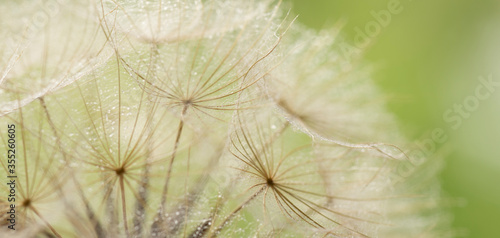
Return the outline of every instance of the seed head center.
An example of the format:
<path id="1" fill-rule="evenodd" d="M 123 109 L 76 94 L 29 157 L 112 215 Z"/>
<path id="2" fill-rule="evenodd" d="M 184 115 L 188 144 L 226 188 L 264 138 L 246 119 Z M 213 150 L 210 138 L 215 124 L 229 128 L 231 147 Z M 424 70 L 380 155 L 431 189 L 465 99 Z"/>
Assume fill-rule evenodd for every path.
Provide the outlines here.
<path id="1" fill-rule="evenodd" d="M 115 171 L 118 176 L 122 176 L 125 172 L 125 168 L 123 167 L 121 167 L 115 170 Z"/>
<path id="2" fill-rule="evenodd" d="M 266 182 L 268 186 L 273 186 L 274 184 L 274 182 L 272 178 L 268 178 Z"/>
<path id="3" fill-rule="evenodd" d="M 31 204 L 31 200 L 29 199 L 27 199 L 23 201 L 22 204 L 23 207 L 29 207 Z"/>

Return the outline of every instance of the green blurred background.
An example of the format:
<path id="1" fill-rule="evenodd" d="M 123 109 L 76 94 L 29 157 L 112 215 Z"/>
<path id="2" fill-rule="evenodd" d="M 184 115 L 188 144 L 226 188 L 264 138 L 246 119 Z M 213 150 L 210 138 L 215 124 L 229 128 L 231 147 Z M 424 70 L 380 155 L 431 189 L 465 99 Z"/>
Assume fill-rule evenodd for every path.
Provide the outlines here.
<path id="1" fill-rule="evenodd" d="M 475 95 L 475 89 L 481 84 L 478 77 L 492 75 L 494 81 L 500 82 L 500 0 L 399 0 L 307 0 L 288 0 L 295 14 L 299 14 L 299 22 L 317 29 L 333 26 L 339 19 L 347 20 L 342 31 L 348 44 L 355 45 L 356 27 L 363 29 L 369 22 L 376 21 L 371 11 L 377 12 L 388 9 L 390 1 L 399 2 L 401 13 L 391 15 L 391 21 L 373 37 L 370 46 L 364 49 L 362 60 L 374 66 L 374 80 L 387 94 L 393 96 L 389 103 L 390 108 L 399 118 L 409 136 L 416 139 L 435 128 L 443 128 L 449 137 L 448 141 L 440 146 L 451 149 L 446 155 L 446 165 L 440 176 L 445 193 L 451 197 L 462 198 L 466 203 L 452 207 L 454 229 L 465 230 L 465 237 L 483 238 L 500 237 L 500 87 L 496 88 L 487 99 L 480 101 L 477 107 L 455 130 L 443 118 L 443 112 L 453 108 L 453 104 L 463 104 L 465 99 Z"/>

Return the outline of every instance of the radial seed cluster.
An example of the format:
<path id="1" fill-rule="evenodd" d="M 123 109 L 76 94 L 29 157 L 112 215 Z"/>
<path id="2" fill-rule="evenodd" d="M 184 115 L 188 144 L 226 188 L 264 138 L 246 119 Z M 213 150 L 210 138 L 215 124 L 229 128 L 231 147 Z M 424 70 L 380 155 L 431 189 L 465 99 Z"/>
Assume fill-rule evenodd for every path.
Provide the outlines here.
<path id="1" fill-rule="evenodd" d="M 151 0 L 55 0 L 51 1 L 25 1 L 1 3 L 0 78 L 0 177 L 16 176 L 16 195 L 14 204 L 8 197 L 11 188 L 4 182 L 0 187 L 0 237 L 380 237 L 443 237 L 449 234 L 438 182 L 434 177 L 440 165 L 427 163 L 403 178 L 398 175 L 400 164 L 412 160 L 405 151 L 407 142 L 399 132 L 396 122 L 384 108 L 384 100 L 370 79 L 368 69 L 360 63 L 349 62 L 333 49 L 339 28 L 315 32 L 299 24 L 282 1 L 176 0 L 165 1 Z M 11 173 L 10 163 L 5 157 L 11 148 L 8 125 L 15 125 L 15 172 Z M 15 229 L 9 229 L 8 212 L 15 203 Z"/>

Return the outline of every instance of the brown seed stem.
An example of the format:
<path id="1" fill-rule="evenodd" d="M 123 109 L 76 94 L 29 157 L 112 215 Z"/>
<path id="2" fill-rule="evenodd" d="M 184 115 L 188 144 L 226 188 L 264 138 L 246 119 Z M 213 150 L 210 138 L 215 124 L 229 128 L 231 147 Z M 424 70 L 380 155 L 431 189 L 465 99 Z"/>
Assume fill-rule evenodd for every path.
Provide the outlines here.
<path id="1" fill-rule="evenodd" d="M 217 227 L 210 237 L 213 238 L 217 236 L 217 235 L 228 223 L 243 207 L 247 205 L 253 200 L 266 189 L 266 186 L 262 186 L 262 188 L 260 189 L 251 196 L 244 202 L 229 214 L 224 220 L 219 227 Z"/>
<path id="2" fill-rule="evenodd" d="M 120 177 L 119 181 L 120 183 L 122 205 L 122 209 L 124 224 L 126 236 L 128 237 L 129 234 L 128 229 L 127 219 L 126 212 L 126 206 L 125 191 L 124 184 L 123 179 L 124 181 L 123 174 L 121 174 Z"/>
<path id="3" fill-rule="evenodd" d="M 181 113 L 181 117 L 178 128 L 175 142 L 174 143 L 174 147 L 170 158 L 169 165 L 165 182 L 163 189 L 161 201 L 157 216 L 158 216 L 158 222 L 153 222 L 152 229 L 153 231 L 158 230 L 158 223 L 163 221 L 164 208 L 167 198 L 168 188 L 169 182 L 171 175 L 172 168 L 174 160 L 176 156 L 177 151 L 182 133 L 184 125 L 184 117 L 186 113 L 189 106 L 189 104 L 185 104 Z"/>

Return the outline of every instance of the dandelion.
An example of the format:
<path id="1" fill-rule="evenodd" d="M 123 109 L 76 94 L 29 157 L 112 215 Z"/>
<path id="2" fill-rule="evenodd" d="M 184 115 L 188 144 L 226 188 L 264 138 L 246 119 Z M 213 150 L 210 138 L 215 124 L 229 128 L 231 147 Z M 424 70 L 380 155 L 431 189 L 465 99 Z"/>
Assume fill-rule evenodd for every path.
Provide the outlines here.
<path id="1" fill-rule="evenodd" d="M 13 22 L 8 19 L 25 19 L 28 24 L 20 24 L 15 21 L 3 34 L 7 37 L 2 43 L 2 63 L 0 77 L 1 104 L 0 115 L 6 114 L 39 98 L 56 91 L 72 83 L 86 74 L 94 67 L 100 64 L 111 56 L 111 51 L 104 49 L 103 37 L 91 16 L 93 14 L 88 3 L 73 3 L 69 6 L 67 5 L 57 4 L 53 10 L 47 13 L 35 3 L 23 2 L 21 6 L 8 6 L 13 3 L 2 6 L 2 22 Z M 19 12 L 10 9 L 23 9 Z M 79 13 L 74 15 L 73 11 Z"/>
<path id="2" fill-rule="evenodd" d="M 17 146 L 12 146 L 5 137 L 2 140 L 2 150 L 7 154 L 8 149 L 13 150 L 9 159 L 12 159 L 18 162 L 8 163 L 4 160 L 1 161 L 2 169 L 6 175 L 12 175 L 11 169 L 15 169 L 17 178 L 9 177 L 8 191 L 16 196 L 10 196 L 3 201 L 15 202 L 18 222 L 16 229 L 22 230 L 37 226 L 45 227 L 57 237 L 62 237 L 55 229 L 55 223 L 64 215 L 64 210 L 57 209 L 57 205 L 61 202 L 67 204 L 71 203 L 71 198 L 66 196 L 72 191 L 66 187 L 62 181 L 68 178 L 67 170 L 62 169 L 65 167 L 58 161 L 62 160 L 63 156 L 52 137 L 46 134 L 50 129 L 49 123 L 44 116 L 44 112 L 41 104 L 33 104 L 21 108 L 15 113 L 7 115 L 1 122 L 8 122 L 17 124 Z M 28 123 L 29 119 L 39 118 L 38 123 Z M 9 190 L 13 188 L 17 190 L 14 193 Z M 3 134 L 6 135 L 6 130 L 2 129 Z M 7 208 L 13 208 L 9 203 Z M 9 218 L 11 214 L 7 214 Z"/>
<path id="3" fill-rule="evenodd" d="M 59 2 L 59 10 L 31 38 L 2 50 L 0 122 L 17 126 L 19 158 L 16 163 L 18 229 L 11 232 L 2 219 L 2 231 L 21 237 L 344 237 L 438 237 L 446 233 L 447 219 L 435 215 L 441 215 L 439 190 L 433 178 L 435 170 L 416 171 L 406 180 L 395 184 L 391 176 L 401 161 L 411 160 L 404 151 L 405 139 L 397 132 L 394 120 L 384 109 L 382 98 L 369 79 L 369 71 L 354 62 L 346 62 L 330 47 L 338 37 L 338 29 L 316 33 L 298 24 L 279 1 L 197 1 L 102 1 L 89 2 L 71 1 Z M 1 219 L 11 204 L 5 196 L 10 188 L 2 184 L 0 199 Z M 5 138 L 5 128 L 1 128 L 0 154 L 8 154 L 9 145 Z M 2 160 L 2 175 L 9 173 L 9 162 Z M 7 21 L 21 36 L 19 23 Z M 430 186 L 415 187 L 424 179 Z"/>
<path id="4" fill-rule="evenodd" d="M 339 27 L 329 30 L 325 30 L 317 35 L 309 30 L 297 26 L 293 33 L 298 36 L 292 38 L 290 45 L 283 46 L 290 56 L 283 62 L 285 66 L 271 72 L 267 77 L 265 90 L 280 112 L 293 124 L 298 128 L 313 137 L 344 143 L 358 144 L 379 141 L 387 142 L 393 140 L 401 141 L 395 129 L 394 119 L 385 110 L 383 104 L 384 100 L 369 79 L 369 75 L 362 65 L 347 61 L 340 53 L 324 50 L 331 47 L 338 38 Z M 383 136 L 380 132 L 380 129 L 386 130 Z"/>

